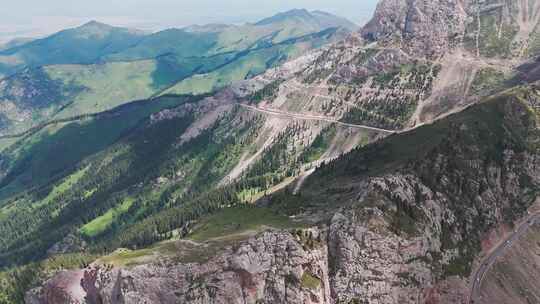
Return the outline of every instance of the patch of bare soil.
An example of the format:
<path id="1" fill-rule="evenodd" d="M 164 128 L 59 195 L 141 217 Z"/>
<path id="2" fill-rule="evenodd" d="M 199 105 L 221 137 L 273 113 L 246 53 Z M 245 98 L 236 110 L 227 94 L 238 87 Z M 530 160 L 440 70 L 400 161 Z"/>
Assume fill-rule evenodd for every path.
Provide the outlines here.
<path id="1" fill-rule="evenodd" d="M 222 185 L 227 183 L 240 177 L 242 173 L 246 171 L 264 152 L 267 149 L 274 143 L 275 139 L 280 133 L 286 129 L 291 120 L 273 116 L 269 116 L 266 120 L 260 132 L 257 140 L 255 144 L 256 152 L 252 154 L 249 150 L 245 151 L 237 165 L 231 171 L 221 182 Z"/>
<path id="2" fill-rule="evenodd" d="M 470 57 L 462 51 L 458 51 L 454 53 L 446 56 L 442 59 L 441 66 L 442 68 L 433 85 L 432 94 L 426 99 L 420 102 L 416 110 L 411 119 L 411 125 L 414 126 L 428 123 L 432 121 L 442 114 L 453 110 L 462 107 L 467 104 L 467 97 L 469 94 L 469 90 L 477 72 L 482 64 Z"/>

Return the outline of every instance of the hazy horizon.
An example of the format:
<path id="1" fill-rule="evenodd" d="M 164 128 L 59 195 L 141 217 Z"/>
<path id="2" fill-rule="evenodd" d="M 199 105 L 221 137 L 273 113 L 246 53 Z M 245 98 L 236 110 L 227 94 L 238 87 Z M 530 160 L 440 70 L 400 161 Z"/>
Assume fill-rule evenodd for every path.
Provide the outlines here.
<path id="1" fill-rule="evenodd" d="M 181 27 L 197 24 L 221 23 L 234 24 L 240 24 L 248 22 L 254 22 L 281 12 L 297 8 L 304 8 L 310 10 L 320 10 L 344 17 L 358 24 L 364 23 L 371 15 L 378 0 L 291 0 L 287 1 L 279 0 L 269 0 L 258 2 L 247 0 L 233 0 L 218 2 L 211 0 L 186 1 L 182 0 L 95 0 L 91 1 L 55 0 L 44 1 L 30 0 L 19 0 L 4 5 L 4 9 L 0 13 L 0 42 L 5 42 L 15 38 L 35 38 L 44 36 L 66 28 L 77 26 L 93 20 L 117 26 L 130 27 L 148 31 L 155 31 L 172 27 Z"/>

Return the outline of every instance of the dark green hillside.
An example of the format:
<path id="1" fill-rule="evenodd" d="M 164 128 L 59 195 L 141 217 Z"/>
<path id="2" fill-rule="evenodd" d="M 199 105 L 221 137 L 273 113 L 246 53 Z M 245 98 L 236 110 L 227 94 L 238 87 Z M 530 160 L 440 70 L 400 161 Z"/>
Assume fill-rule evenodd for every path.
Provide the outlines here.
<path id="1" fill-rule="evenodd" d="M 71 123 L 60 123 L 51 125 L 34 133 L 29 134 L 12 146 L 1 153 L 2 161 L 2 171 L 7 173 L 1 184 L 0 197 L 21 189 L 32 188 L 54 179 L 68 170 L 86 157 L 100 151 L 113 143 L 150 115 L 164 109 L 175 107 L 186 102 L 195 102 L 201 97 L 163 97 L 150 101 L 141 101 L 122 106 L 112 110 Z"/>
<path id="2" fill-rule="evenodd" d="M 44 109 L 53 106 L 59 107 L 72 98 L 74 95 L 79 94 L 84 90 L 84 87 L 75 85 L 66 85 L 61 81 L 53 79 L 49 76 L 44 68 L 35 68 L 33 69 L 27 69 L 22 72 L 7 78 L 0 84 L 0 91 L 2 96 L 7 100 L 11 101 L 19 106 L 23 110 L 27 109 L 31 111 Z"/>
<path id="3" fill-rule="evenodd" d="M 174 117 L 157 121 L 139 120 L 158 109 L 190 100 L 179 98 L 166 99 L 143 103 L 144 107 L 129 109 L 79 123 L 72 123 L 56 127 L 52 135 L 48 129 L 29 137 L 27 143 L 20 143 L 3 154 L 13 160 L 1 185 L 5 197 L 14 192 L 19 193 L 4 201 L 0 214 L 0 228 L 3 232 L 0 243 L 3 266 L 42 257 L 46 250 L 70 232 L 96 241 L 105 242 L 105 247 L 128 246 L 139 246 L 153 242 L 168 235 L 143 234 L 139 229 L 147 229 L 150 225 L 138 226 L 139 222 L 149 216 L 172 208 L 183 215 L 172 218 L 165 227 L 180 228 L 185 222 L 185 216 L 193 217 L 209 211 L 205 205 L 215 201 L 214 209 L 221 205 L 221 191 L 204 194 L 215 185 L 232 169 L 241 153 L 253 139 L 256 121 L 236 119 L 236 109 L 217 122 L 215 126 L 183 145 L 178 145 L 179 137 L 194 119 L 194 114 L 188 110 Z M 197 199 L 201 195 L 218 196 L 214 199 Z M 150 103 L 162 102 L 159 106 L 149 107 Z M 231 199 L 237 201 L 235 192 L 231 192 Z M 168 217 L 162 217 L 165 224 Z M 111 238 L 116 241 L 105 241 Z"/>
<path id="4" fill-rule="evenodd" d="M 411 163 L 437 153 L 449 152 L 439 149 L 465 149 L 462 153 L 475 153 L 470 157 L 481 157 L 484 162 L 501 162 L 505 148 L 520 151 L 528 150 L 532 153 L 538 152 L 540 134 L 536 126 L 540 120 L 540 111 L 532 106 L 528 100 L 537 100 L 535 89 L 526 87 L 511 89 L 478 105 L 472 106 L 464 111 L 428 126 L 421 127 L 413 131 L 391 136 L 387 140 L 353 152 L 334 164 L 326 170 L 320 171 L 337 175 L 348 174 L 376 175 L 387 171 L 399 169 Z M 522 117 L 513 117 L 509 111 L 518 111 L 514 108 L 518 108 L 523 112 Z M 464 147 L 457 147 L 458 142 Z"/>

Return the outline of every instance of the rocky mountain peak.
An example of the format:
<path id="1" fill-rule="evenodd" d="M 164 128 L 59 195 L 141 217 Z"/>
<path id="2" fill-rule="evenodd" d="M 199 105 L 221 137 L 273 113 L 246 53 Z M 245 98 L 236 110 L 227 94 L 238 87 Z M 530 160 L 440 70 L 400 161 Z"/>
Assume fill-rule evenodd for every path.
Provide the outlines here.
<path id="1" fill-rule="evenodd" d="M 464 0 L 383 0 L 378 5 L 373 18 L 361 31 L 362 36 L 369 41 L 377 41 L 387 47 L 399 47 L 411 55 L 423 55 L 429 57 L 439 57 L 459 47 L 467 50 L 479 57 L 522 58 L 532 53 L 537 54 L 539 49 L 536 42 L 539 36 L 537 29 L 540 19 L 540 1 L 536 0 L 515 1 L 511 0 L 484 0 L 480 1 Z"/>
<path id="2" fill-rule="evenodd" d="M 104 27 L 108 28 L 113 27 L 104 23 L 99 22 L 95 20 L 92 20 L 82 25 L 81 27 Z"/>
<path id="3" fill-rule="evenodd" d="M 361 31 L 362 36 L 369 41 L 378 41 L 390 46 L 399 46 L 412 54 L 423 54 L 427 56 L 435 56 L 443 54 L 454 45 L 464 31 L 467 19 L 466 6 L 464 0 L 383 0 L 378 5 L 373 18 Z"/>

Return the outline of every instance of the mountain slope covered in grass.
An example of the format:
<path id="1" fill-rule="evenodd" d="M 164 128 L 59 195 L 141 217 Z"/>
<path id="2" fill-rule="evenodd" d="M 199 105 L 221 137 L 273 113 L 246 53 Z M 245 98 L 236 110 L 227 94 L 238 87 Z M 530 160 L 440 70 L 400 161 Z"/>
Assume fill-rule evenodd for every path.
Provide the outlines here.
<path id="1" fill-rule="evenodd" d="M 120 51 L 136 44 L 144 37 L 144 33 L 139 31 L 111 26 L 93 21 L 79 27 L 62 31 L 48 37 L 32 41 L 28 43 L 22 44 L 0 51 L 0 74 L 9 75 L 24 67 L 32 67 L 45 65 L 62 64 L 85 64 L 94 63 L 102 57 L 106 55 Z"/>
<path id="2" fill-rule="evenodd" d="M 23 132 L 46 121 L 100 112 L 131 101 L 150 98 L 164 93 L 187 94 L 198 94 L 207 93 L 261 73 L 270 68 L 317 48 L 345 37 L 348 29 L 340 28 L 344 21 L 336 16 L 306 13 L 308 17 L 298 18 L 298 13 L 294 11 L 288 15 L 260 25 L 248 24 L 241 26 L 219 26 L 212 30 L 172 29 L 146 35 L 125 29 L 116 28 L 94 22 L 10 49 L 0 52 L 6 56 L 3 60 L 25 58 L 18 65 L 22 70 L 0 81 L 0 99 L 5 105 L 0 111 L 0 128 L 3 135 Z"/>

